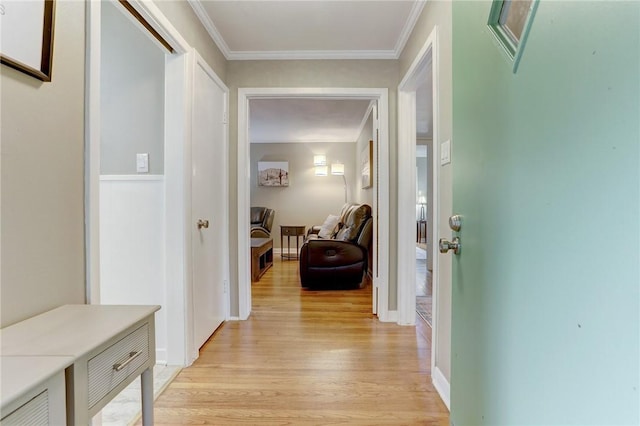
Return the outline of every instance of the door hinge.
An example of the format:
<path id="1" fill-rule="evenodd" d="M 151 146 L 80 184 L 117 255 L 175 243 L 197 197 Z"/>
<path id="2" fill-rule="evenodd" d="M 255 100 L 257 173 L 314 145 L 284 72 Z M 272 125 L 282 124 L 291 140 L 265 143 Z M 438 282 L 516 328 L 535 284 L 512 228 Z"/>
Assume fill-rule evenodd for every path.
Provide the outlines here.
<path id="1" fill-rule="evenodd" d="M 224 124 L 228 124 L 228 113 L 226 110 L 223 114 L 222 123 Z"/>

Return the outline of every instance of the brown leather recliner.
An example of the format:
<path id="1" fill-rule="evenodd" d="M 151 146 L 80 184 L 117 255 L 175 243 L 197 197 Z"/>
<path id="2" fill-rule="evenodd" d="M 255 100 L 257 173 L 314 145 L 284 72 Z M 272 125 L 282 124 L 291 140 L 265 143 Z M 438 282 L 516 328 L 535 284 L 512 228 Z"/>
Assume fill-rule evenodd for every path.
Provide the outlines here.
<path id="1" fill-rule="evenodd" d="M 368 264 L 368 253 L 370 249 L 372 234 L 372 226 L 371 207 L 365 204 L 348 206 L 342 217 L 339 231 L 331 239 L 322 239 L 313 234 L 301 247 L 299 269 L 302 287 L 309 288 L 338 288 L 363 286 Z"/>
<path id="2" fill-rule="evenodd" d="M 250 233 L 251 238 L 270 238 L 270 235 L 275 215 L 275 211 L 266 207 L 251 207 L 250 218 L 250 224 L 251 228 Z"/>

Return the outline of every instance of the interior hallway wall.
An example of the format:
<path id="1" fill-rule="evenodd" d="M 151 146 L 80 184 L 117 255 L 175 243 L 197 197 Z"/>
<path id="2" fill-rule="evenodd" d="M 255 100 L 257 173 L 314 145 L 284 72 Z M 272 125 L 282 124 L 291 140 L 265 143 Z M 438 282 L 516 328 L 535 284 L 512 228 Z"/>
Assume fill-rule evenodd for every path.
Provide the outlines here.
<path id="1" fill-rule="evenodd" d="M 83 2 L 69 1 L 57 1 L 56 8 L 52 76 L 52 81 L 46 83 L 0 64 L 2 125 L 0 130 L 1 150 L 1 252 L 2 256 L 0 326 L 6 326 L 64 304 L 85 302 L 84 210 L 84 62 L 85 6 Z"/>
<path id="2" fill-rule="evenodd" d="M 400 74 L 401 78 L 405 75 L 415 57 L 426 41 L 437 24 L 438 30 L 439 55 L 438 60 L 439 86 L 439 97 L 438 140 L 434 140 L 433 144 L 440 144 L 452 138 L 452 0 L 427 2 L 399 59 Z M 437 368 L 441 371 L 447 381 L 450 381 L 451 339 L 451 280 L 452 256 L 436 254 L 440 275 L 437 296 L 437 318 L 438 328 L 435 358 Z M 439 206 L 439 223 L 435 224 L 432 238 L 450 237 L 451 231 L 448 225 L 448 219 L 452 212 L 452 169 L 455 165 L 455 158 L 453 163 L 440 167 L 439 174 L 439 187 L 440 191 Z"/>
<path id="3" fill-rule="evenodd" d="M 229 157 L 230 189 L 230 235 L 237 235 L 238 230 L 237 193 L 237 129 L 238 123 L 237 110 L 238 106 L 237 93 L 239 87 L 344 87 L 389 88 L 389 122 L 390 168 L 390 236 L 397 234 L 395 225 L 397 221 L 396 209 L 397 203 L 396 191 L 392 190 L 397 186 L 397 137 L 396 122 L 398 71 L 398 61 L 388 60 L 284 60 L 280 61 L 229 61 L 227 69 L 227 85 L 230 90 L 230 104 L 229 137 L 230 147 Z M 237 254 L 238 248 L 235 239 L 230 240 L 230 260 L 231 282 L 231 316 L 238 316 L 238 263 Z M 395 271 L 397 267 L 394 255 L 396 251 L 396 240 L 392 237 L 390 242 L 389 281 L 389 310 L 395 310 L 397 306 L 397 291 Z"/>
<path id="4" fill-rule="evenodd" d="M 252 206 L 263 206 L 275 209 L 275 214 L 272 234 L 274 247 L 280 247 L 280 225 L 304 225 L 308 228 L 314 225 L 321 225 L 329 214 L 338 214 L 344 203 L 344 182 L 341 176 L 332 176 L 329 168 L 329 176 L 315 176 L 315 168 L 313 164 L 313 155 L 326 154 L 328 164 L 338 161 L 344 164 L 349 200 L 354 200 L 354 185 L 356 178 L 355 143 L 252 143 L 251 148 L 251 177 L 250 186 Z M 273 187 L 257 186 L 257 165 L 258 161 L 288 161 L 290 182 L 289 187 Z"/>

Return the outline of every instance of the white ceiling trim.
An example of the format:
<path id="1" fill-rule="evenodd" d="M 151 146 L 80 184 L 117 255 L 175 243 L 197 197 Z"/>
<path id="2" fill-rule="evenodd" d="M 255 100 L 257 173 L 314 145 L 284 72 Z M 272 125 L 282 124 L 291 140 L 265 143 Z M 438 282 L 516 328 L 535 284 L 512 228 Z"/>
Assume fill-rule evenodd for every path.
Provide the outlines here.
<path id="1" fill-rule="evenodd" d="M 373 60 L 377 59 L 390 60 L 398 59 L 404 48 L 425 5 L 426 1 L 419 1 L 414 4 L 394 50 L 336 51 L 232 51 L 209 17 L 200 0 L 187 0 L 195 13 L 213 40 L 227 60 L 320 60 L 343 59 L 360 59 Z"/>
<path id="2" fill-rule="evenodd" d="M 228 61 L 230 58 L 231 52 L 228 46 L 219 32 L 209 17 L 200 1 L 201 0 L 188 0 L 189 3 L 197 16 L 207 31 L 214 42 Z"/>
<path id="3" fill-rule="evenodd" d="M 232 51 L 227 58 L 229 60 L 320 60 L 343 59 L 382 59 L 386 60 L 391 59 L 397 59 L 396 52 L 391 50 L 372 50 L 368 51 L 360 50 L 349 51 L 345 50 L 339 51 L 326 51 L 314 50 L 311 51 Z"/>
<path id="4" fill-rule="evenodd" d="M 414 3 L 414 4 L 407 20 L 397 44 L 395 48 L 395 59 L 399 58 L 410 36 L 425 5 L 426 1 L 419 1 Z"/>

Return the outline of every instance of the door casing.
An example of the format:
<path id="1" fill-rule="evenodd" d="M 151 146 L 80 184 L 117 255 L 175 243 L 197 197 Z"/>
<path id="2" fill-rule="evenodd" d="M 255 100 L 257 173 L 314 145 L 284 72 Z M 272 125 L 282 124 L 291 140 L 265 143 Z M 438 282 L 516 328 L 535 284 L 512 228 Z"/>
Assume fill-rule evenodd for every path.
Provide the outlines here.
<path id="1" fill-rule="evenodd" d="M 445 403 L 449 408 L 449 383 L 439 369 L 436 361 L 439 327 L 437 302 L 443 276 L 440 272 L 440 265 L 437 246 L 440 218 L 440 122 L 438 47 L 438 27 L 435 26 L 398 86 L 398 169 L 404 171 L 398 175 L 398 268 L 397 272 L 398 282 L 398 323 L 406 325 L 415 325 L 416 313 L 415 220 L 416 169 L 415 165 L 416 151 L 416 92 L 420 78 L 429 66 L 432 70 L 433 147 L 430 165 L 433 169 L 432 190 L 433 196 L 429 208 L 434 219 L 430 229 L 433 234 L 431 250 L 434 255 L 432 277 L 433 289 L 431 353 L 431 368 L 434 385 Z"/>
<path id="2" fill-rule="evenodd" d="M 384 88 L 238 88 L 238 170 L 237 181 L 238 217 L 238 319 L 242 320 L 247 319 L 251 311 L 250 248 L 249 219 L 250 203 L 250 178 L 249 113 L 249 99 L 272 98 L 270 99 L 298 97 L 302 98 L 365 99 L 376 100 L 378 104 L 378 122 L 379 126 L 378 149 L 374 150 L 374 165 L 377 164 L 379 176 L 375 190 L 378 195 L 373 201 L 374 227 L 377 231 L 378 244 L 374 245 L 374 258 L 379 260 L 374 273 L 374 290 L 378 289 L 378 318 L 382 321 L 396 321 L 395 311 L 390 312 L 388 304 L 389 298 L 389 193 L 389 144 L 388 121 L 388 89 Z"/>

